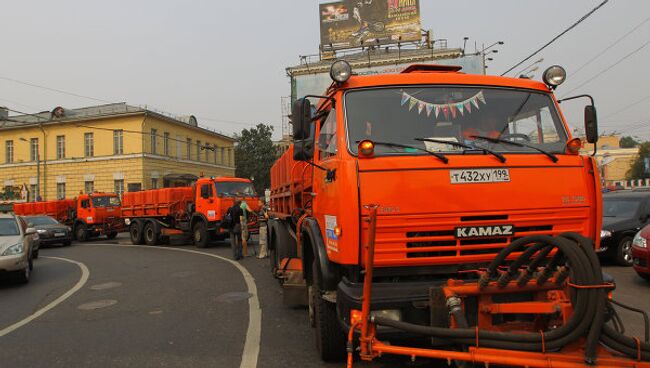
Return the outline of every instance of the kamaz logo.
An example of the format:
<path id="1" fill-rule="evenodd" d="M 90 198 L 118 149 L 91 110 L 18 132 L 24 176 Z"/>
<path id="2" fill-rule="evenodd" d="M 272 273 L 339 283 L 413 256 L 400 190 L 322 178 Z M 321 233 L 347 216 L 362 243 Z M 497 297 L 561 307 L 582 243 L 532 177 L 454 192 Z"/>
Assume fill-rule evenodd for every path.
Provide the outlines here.
<path id="1" fill-rule="evenodd" d="M 456 238 L 464 238 L 485 237 L 506 236 L 510 236 L 514 234 L 514 225 L 496 225 L 494 226 L 486 226 L 464 227 L 457 227 L 455 230 L 455 234 Z"/>

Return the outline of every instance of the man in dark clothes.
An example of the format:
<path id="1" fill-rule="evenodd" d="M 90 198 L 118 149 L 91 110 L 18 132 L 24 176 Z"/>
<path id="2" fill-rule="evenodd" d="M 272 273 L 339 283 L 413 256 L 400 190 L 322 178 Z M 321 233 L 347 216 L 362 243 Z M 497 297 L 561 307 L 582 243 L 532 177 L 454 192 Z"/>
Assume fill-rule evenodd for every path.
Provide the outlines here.
<path id="1" fill-rule="evenodd" d="M 228 213 L 230 214 L 231 220 L 230 234 L 231 246 L 233 253 L 233 258 L 236 260 L 240 260 L 242 257 L 242 251 L 241 228 L 241 219 L 243 216 L 243 211 L 241 208 L 241 200 L 236 200 L 232 207 L 228 208 Z"/>

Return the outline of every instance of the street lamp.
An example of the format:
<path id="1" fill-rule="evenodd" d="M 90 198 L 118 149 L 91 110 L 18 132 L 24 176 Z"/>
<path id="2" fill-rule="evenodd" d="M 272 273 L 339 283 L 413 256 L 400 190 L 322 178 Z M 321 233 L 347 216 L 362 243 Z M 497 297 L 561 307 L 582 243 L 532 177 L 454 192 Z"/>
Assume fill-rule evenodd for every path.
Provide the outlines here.
<path id="1" fill-rule="evenodd" d="M 497 41 L 486 47 L 484 45 L 480 52 L 478 52 L 474 55 L 481 55 L 483 59 L 484 70 L 484 74 L 487 68 L 485 64 L 486 60 L 486 54 L 491 53 L 498 53 L 498 49 L 491 49 L 494 47 L 498 45 L 502 45 L 505 43 L 502 41 Z"/>

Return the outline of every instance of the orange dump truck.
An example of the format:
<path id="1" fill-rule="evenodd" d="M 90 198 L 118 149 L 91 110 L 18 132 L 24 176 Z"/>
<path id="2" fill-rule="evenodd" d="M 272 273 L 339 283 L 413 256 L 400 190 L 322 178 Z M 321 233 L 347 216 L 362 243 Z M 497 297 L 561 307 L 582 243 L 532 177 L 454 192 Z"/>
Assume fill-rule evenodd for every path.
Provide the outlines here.
<path id="1" fill-rule="evenodd" d="M 228 208 L 232 206 L 235 200 L 245 200 L 253 212 L 257 213 L 260 209 L 259 201 L 251 181 L 247 179 L 229 177 L 207 178 L 202 177 L 197 180 L 196 184 L 190 187 L 167 188 L 125 193 L 123 197 L 122 215 L 129 228 L 132 244 L 141 244 L 154 245 L 164 242 L 169 236 L 176 235 L 192 234 L 194 243 L 199 247 L 206 247 L 211 240 L 223 240 L 227 235 L 227 229 L 223 229 L 221 225 L 222 220 Z M 258 230 L 255 216 L 251 216 L 249 223 L 249 230 L 254 233 Z"/>
<path id="2" fill-rule="evenodd" d="M 110 239 L 115 238 L 119 231 L 123 230 L 124 224 L 121 218 L 121 206 L 119 198 L 116 194 L 95 192 L 90 194 L 81 194 L 76 198 L 51 201 L 18 203 L 14 203 L 14 212 L 19 215 L 45 215 L 50 216 L 71 227 L 75 238 L 80 241 L 85 241 L 95 236 L 105 235 Z"/>
<path id="3" fill-rule="evenodd" d="M 315 328 L 317 347 L 322 360 L 347 357 L 351 367 L 353 352 L 358 350 L 361 360 L 371 360 L 389 354 L 442 359 L 448 363 L 540 367 L 583 367 L 587 365 L 615 367 L 649 367 L 650 343 L 623 335 L 614 323 L 614 282 L 602 274 L 594 249 L 601 229 L 601 200 L 598 171 L 594 158 L 580 154 L 581 141 L 572 136 L 552 91 L 566 78 L 563 68 L 554 65 L 544 73 L 544 83 L 526 79 L 464 74 L 455 66 L 414 65 L 397 75 L 356 76 L 344 60 L 332 64 L 333 84 L 321 95 L 296 100 L 291 114 L 294 142 L 271 169 L 271 211 L 269 247 L 274 275 L 281 280 L 286 304 L 308 304 L 311 324 Z M 585 130 L 588 143 L 595 143 L 598 137 L 594 100 L 585 107 Z M 318 99 L 314 110 L 308 98 Z"/>

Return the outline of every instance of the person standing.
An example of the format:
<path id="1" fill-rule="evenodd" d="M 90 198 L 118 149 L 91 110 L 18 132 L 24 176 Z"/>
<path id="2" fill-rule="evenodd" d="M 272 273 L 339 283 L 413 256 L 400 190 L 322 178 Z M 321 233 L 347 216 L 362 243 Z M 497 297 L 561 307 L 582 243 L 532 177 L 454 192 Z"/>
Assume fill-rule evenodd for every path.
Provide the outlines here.
<path id="1" fill-rule="evenodd" d="M 233 206 L 228 209 L 228 213 L 231 219 L 230 230 L 230 238 L 233 255 L 233 260 L 240 260 L 242 257 L 242 229 L 241 222 L 243 215 L 241 205 L 241 201 L 236 200 L 233 205 Z"/>
<path id="2" fill-rule="evenodd" d="M 240 222 L 241 224 L 241 240 L 243 251 L 243 255 L 244 257 L 248 256 L 247 247 L 247 241 L 249 233 L 248 232 L 248 213 L 252 213 L 248 205 L 245 200 L 242 200 L 240 204 L 241 214 Z"/>

